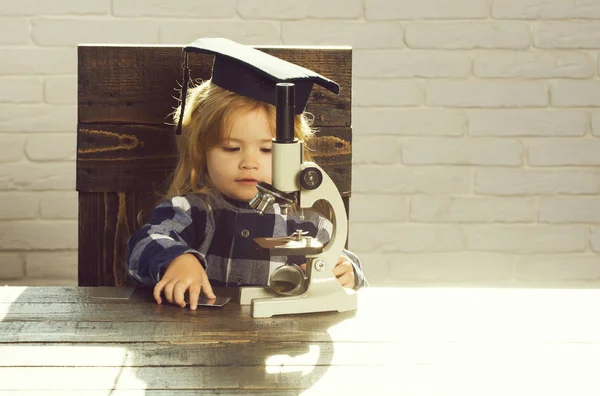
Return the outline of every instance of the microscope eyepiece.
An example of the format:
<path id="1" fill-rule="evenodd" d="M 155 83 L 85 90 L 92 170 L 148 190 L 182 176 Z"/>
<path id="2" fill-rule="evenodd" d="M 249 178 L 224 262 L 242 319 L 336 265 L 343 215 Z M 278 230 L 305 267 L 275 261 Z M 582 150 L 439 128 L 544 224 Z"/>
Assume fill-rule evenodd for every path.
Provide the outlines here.
<path id="1" fill-rule="evenodd" d="M 295 84 L 291 83 L 278 83 L 276 86 L 276 135 L 275 142 L 280 143 L 290 143 L 294 142 L 294 126 L 295 104 Z"/>

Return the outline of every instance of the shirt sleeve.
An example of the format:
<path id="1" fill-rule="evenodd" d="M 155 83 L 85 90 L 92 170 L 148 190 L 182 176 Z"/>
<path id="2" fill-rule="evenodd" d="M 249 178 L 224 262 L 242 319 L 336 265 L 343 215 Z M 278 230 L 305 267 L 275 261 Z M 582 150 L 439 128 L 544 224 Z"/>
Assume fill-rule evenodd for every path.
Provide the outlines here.
<path id="1" fill-rule="evenodd" d="M 206 244 L 208 236 L 206 232 L 209 221 L 209 213 L 199 200 L 180 196 L 160 202 L 154 210 L 150 221 L 134 233 L 128 241 L 128 256 L 127 263 L 129 274 L 141 283 L 153 285 L 160 281 L 162 270 L 178 256 L 188 253 L 195 255 L 205 269 L 206 263 L 205 255 L 200 247 Z"/>
<path id="2" fill-rule="evenodd" d="M 315 238 L 325 246 L 330 240 L 333 233 L 333 225 L 331 221 L 312 210 L 304 209 L 304 219 L 300 221 L 298 217 L 288 217 L 288 236 L 297 229 L 301 229 L 308 232 L 309 235 Z M 361 262 L 358 256 L 354 253 L 344 248 L 341 254 L 352 264 L 355 278 L 355 290 L 368 285 L 366 278 L 363 271 Z"/>

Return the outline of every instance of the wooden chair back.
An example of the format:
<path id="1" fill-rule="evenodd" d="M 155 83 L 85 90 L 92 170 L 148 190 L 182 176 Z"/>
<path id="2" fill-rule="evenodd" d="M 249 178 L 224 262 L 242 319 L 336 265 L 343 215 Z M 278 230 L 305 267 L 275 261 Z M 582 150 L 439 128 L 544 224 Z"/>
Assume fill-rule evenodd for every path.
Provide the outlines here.
<path id="1" fill-rule="evenodd" d="M 182 46 L 126 46 L 82 45 L 78 47 L 78 105 L 76 187 L 79 194 L 79 226 L 78 277 L 80 286 L 119 286 L 133 284 L 127 273 L 126 260 L 128 238 L 138 227 L 138 215 L 145 217 L 149 214 L 166 188 L 166 182 L 175 165 L 175 151 L 174 127 L 169 116 L 177 105 L 179 96 L 178 88 L 182 81 Z M 351 186 L 351 86 L 352 50 L 347 47 L 278 47 L 256 47 L 270 54 L 311 69 L 339 83 L 341 88 L 339 97 L 315 85 L 307 108 L 315 117 L 313 126 L 318 129 L 313 160 L 324 168 L 339 188 L 348 209 Z M 188 59 L 192 79 L 210 79 L 213 55 L 192 54 Z"/>

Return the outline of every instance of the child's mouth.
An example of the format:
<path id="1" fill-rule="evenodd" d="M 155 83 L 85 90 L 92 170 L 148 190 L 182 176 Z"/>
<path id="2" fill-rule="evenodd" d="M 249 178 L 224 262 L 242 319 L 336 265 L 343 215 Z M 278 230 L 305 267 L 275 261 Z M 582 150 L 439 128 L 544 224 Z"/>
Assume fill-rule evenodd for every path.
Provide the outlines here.
<path id="1" fill-rule="evenodd" d="M 256 185 L 258 182 L 258 180 L 254 179 L 239 179 L 235 181 L 243 185 Z"/>

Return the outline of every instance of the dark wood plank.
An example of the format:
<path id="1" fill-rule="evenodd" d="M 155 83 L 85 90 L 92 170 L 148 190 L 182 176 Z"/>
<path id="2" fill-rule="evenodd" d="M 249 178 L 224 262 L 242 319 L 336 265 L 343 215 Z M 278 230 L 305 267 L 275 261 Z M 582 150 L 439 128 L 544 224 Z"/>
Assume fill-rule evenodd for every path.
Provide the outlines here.
<path id="1" fill-rule="evenodd" d="M 17 302 L 9 306 L 2 304 L 0 314 L 4 318 L 0 325 L 0 342 L 67 342 L 71 339 L 80 342 L 171 342 L 230 341 L 249 342 L 266 341 L 274 338 L 284 341 L 329 341 L 328 328 L 355 317 L 355 312 L 333 313 L 320 313 L 296 315 L 297 321 L 290 323 L 289 318 L 278 317 L 255 319 L 250 316 L 250 307 L 231 304 L 221 309 L 203 307 L 193 311 L 169 304 L 159 305 L 155 303 L 139 304 L 132 303 L 108 304 L 61 304 L 49 303 L 22 304 Z M 371 335 L 367 334 L 359 336 L 347 334 L 339 340 L 372 340 Z M 381 340 L 394 340 L 396 335 L 392 334 Z"/>
<path id="2" fill-rule="evenodd" d="M 118 291 L 122 289 L 111 287 L 91 287 L 55 286 L 51 287 L 41 286 L 15 286 L 0 288 L 0 303 L 10 304 L 15 303 L 37 303 L 41 304 L 54 303 L 98 304 L 142 303 L 153 302 L 152 293 L 152 287 L 148 286 L 138 285 L 129 299 L 125 300 L 115 299 L 116 300 L 94 298 L 99 292 Z M 231 297 L 236 300 L 239 293 L 239 288 L 235 287 L 228 288 L 222 287 L 214 287 L 213 290 L 220 296 L 224 296 Z"/>
<path id="3" fill-rule="evenodd" d="M 183 55 L 181 46 L 111 46 L 83 45 L 78 47 L 78 88 L 79 92 L 78 111 L 78 123 L 114 123 L 163 125 L 172 122 L 168 116 L 178 104 L 179 94 L 177 90 L 182 81 L 182 66 Z M 257 47 L 265 52 L 314 70 L 338 82 L 342 88 L 339 97 L 316 85 L 306 110 L 315 115 L 315 126 L 350 126 L 352 53 L 350 48 L 279 48 Z M 213 56 L 204 54 L 193 54 L 190 59 L 191 78 L 196 79 L 209 79 Z"/>
<path id="4" fill-rule="evenodd" d="M 141 191 L 133 193 L 114 192 L 98 193 L 79 192 L 79 233 L 78 270 L 79 286 L 112 286 L 135 285 L 134 281 L 128 277 L 126 265 L 127 242 L 130 235 L 138 228 L 138 216 L 147 214 L 150 209 L 158 202 L 159 198 L 154 191 Z"/>
<path id="5" fill-rule="evenodd" d="M 91 300 L 83 303 L 56 303 L 52 302 L 40 303 L 25 303 L 15 302 L 11 304 L 0 303 L 0 312 L 4 317 L 4 322 L 17 321 L 24 322 L 39 321 L 44 322 L 50 320 L 54 322 L 74 321 L 106 322 L 110 323 L 117 322 L 175 322 L 184 321 L 192 323 L 200 322 L 199 329 L 215 331 L 226 325 L 231 320 L 235 321 L 233 329 L 243 329 L 262 330 L 263 326 L 275 326 L 281 321 L 272 318 L 266 319 L 250 319 L 249 307 L 240 307 L 236 304 L 228 304 L 224 308 L 203 307 L 196 312 L 167 303 L 161 305 L 151 302 L 141 305 L 135 302 L 129 302 L 125 301 L 107 305 L 100 300 Z M 340 314 L 334 319 L 334 314 L 316 313 L 309 315 L 302 316 L 303 324 L 298 326 L 315 326 L 320 320 L 335 320 L 352 316 L 351 314 L 345 313 Z M 99 324 L 100 328 L 109 326 Z M 204 323 L 210 319 L 210 324 Z M 44 310 L 39 310 L 42 305 Z M 131 313 L 135 308 L 135 314 Z"/>
<path id="6" fill-rule="evenodd" d="M 327 365 L 346 366 L 381 366 L 413 361 L 428 362 L 427 356 L 418 356 L 428 347 L 410 345 L 410 342 L 382 343 L 344 342 L 264 342 L 240 344 L 240 342 L 228 342 L 170 343 L 159 344 L 151 343 L 90 343 L 65 343 L 61 344 L 25 343 L 0 344 L 0 367 L 115 367 L 210 366 L 259 366 L 268 363 L 293 364 L 297 366 Z M 437 354 L 443 354 L 449 358 L 459 356 L 459 345 L 441 344 L 434 349 Z"/>
<path id="7" fill-rule="evenodd" d="M 174 134 L 169 126 L 137 125 L 87 124 L 78 127 L 77 175 L 76 186 L 79 192 L 117 192 L 164 193 L 168 185 L 168 178 L 175 166 L 176 154 Z M 333 180 L 343 196 L 350 196 L 351 190 L 352 143 L 351 128 L 325 127 L 319 128 L 311 147 L 313 160 L 323 168 Z"/>
<path id="8" fill-rule="evenodd" d="M 158 191 L 165 190 L 167 180 L 175 166 L 176 158 L 175 138 L 171 127 L 165 126 L 143 125 L 103 125 L 87 124 L 78 128 L 77 141 L 77 190 L 88 192 L 125 192 L 154 190 Z"/>
<path id="9" fill-rule="evenodd" d="M 310 368 L 292 365 L 284 367 L 266 366 L 190 367 L 146 367 L 132 368 L 114 367 L 14 368 L 0 368 L 0 381 L 3 389 L 13 390 L 37 388 L 51 390 L 73 389 L 86 390 L 93 390 L 168 389 L 173 391 L 203 389 L 218 391 L 223 390 L 293 390 L 301 391 L 312 387 L 313 394 L 343 394 L 347 392 L 365 392 L 372 391 L 374 386 L 379 386 L 387 391 L 396 392 L 405 389 L 410 384 L 414 386 L 419 382 L 412 376 L 398 376 L 399 367 L 337 366 L 315 366 Z M 435 370 L 412 367 L 408 371 L 413 374 L 419 373 L 419 376 Z"/>

